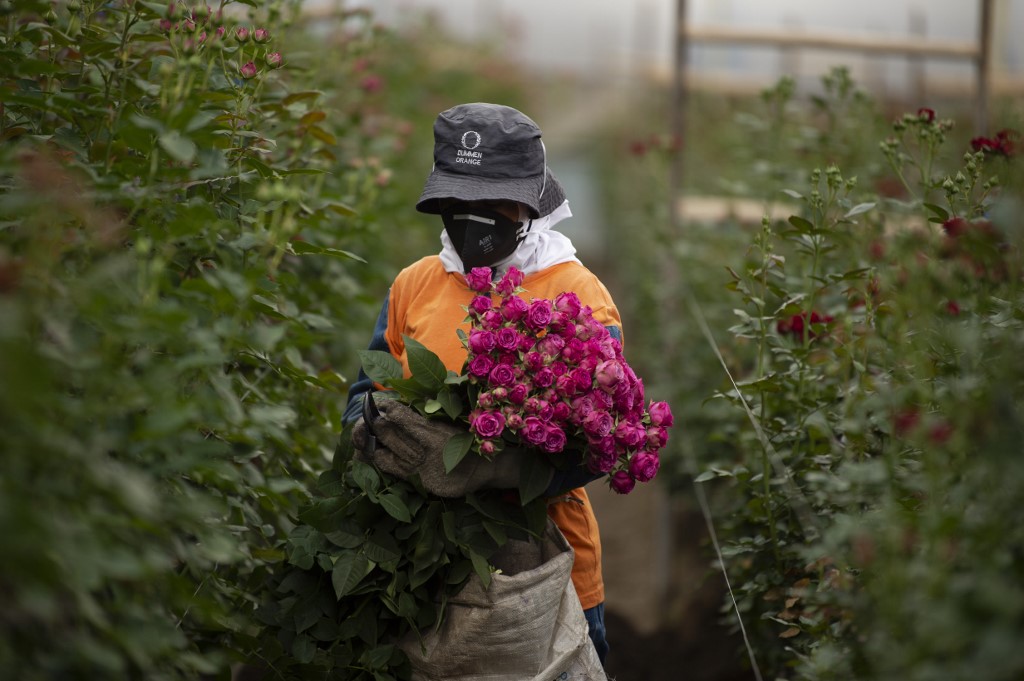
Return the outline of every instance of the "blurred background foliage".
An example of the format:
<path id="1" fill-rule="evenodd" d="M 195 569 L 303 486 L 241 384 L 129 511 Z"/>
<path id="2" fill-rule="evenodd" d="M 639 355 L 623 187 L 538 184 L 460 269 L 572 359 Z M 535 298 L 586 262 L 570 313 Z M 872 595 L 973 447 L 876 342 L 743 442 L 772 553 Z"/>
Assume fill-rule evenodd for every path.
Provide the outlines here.
<path id="1" fill-rule="evenodd" d="M 259 653 L 255 611 L 284 540 L 334 453 L 344 399 L 386 287 L 400 266 L 437 248 L 438 224 L 410 209 L 430 168 L 431 124 L 436 113 L 461 101 L 499 101 L 556 120 L 570 113 L 573 83 L 529 77 L 484 44 L 463 45 L 427 19 L 413 29 L 385 30 L 365 8 L 300 16 L 298 2 L 228 2 L 214 8 L 162 2 L 25 2 L 0 3 L 0 537 L 0 675 L 4 678 L 227 678 L 229 665 Z M 1020 444 L 1022 428 L 1021 167 L 1014 154 L 967 154 L 977 133 L 954 102 L 944 111 L 896 110 L 862 93 L 843 69 L 833 69 L 810 96 L 785 79 L 758 97 L 696 96 L 685 140 L 667 135 L 668 93 L 652 84 L 630 94 L 645 107 L 588 106 L 599 133 L 581 144 L 592 176 L 603 246 L 592 261 L 623 309 L 629 358 L 651 394 L 671 402 L 681 425 L 658 478 L 673 497 L 694 505 L 706 489 L 723 556 L 705 547 L 710 570 L 726 570 L 739 604 L 721 603 L 726 626 L 745 626 L 765 677 L 891 679 L 1020 678 L 1024 663 L 1017 643 L 1024 632 Z M 705 218 L 690 211 L 705 194 L 753 203 L 754 221 L 735 211 Z M 669 167 L 682 152 L 686 192 L 678 203 L 668 200 Z M 993 129 L 1022 129 L 1020 108 L 1003 103 Z"/>

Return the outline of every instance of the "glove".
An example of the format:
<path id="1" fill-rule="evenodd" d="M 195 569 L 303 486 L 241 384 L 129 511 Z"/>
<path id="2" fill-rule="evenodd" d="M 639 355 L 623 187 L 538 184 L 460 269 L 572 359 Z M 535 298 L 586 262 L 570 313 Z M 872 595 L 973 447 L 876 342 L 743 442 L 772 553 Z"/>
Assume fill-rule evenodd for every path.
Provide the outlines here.
<path id="1" fill-rule="evenodd" d="M 425 489 L 435 495 L 448 498 L 460 497 L 483 488 L 516 488 L 519 482 L 519 464 L 514 455 L 506 456 L 498 454 L 492 460 L 470 453 L 449 474 L 444 471 L 443 451 L 447 442 L 454 434 L 465 431 L 464 427 L 425 418 L 412 408 L 395 400 L 387 399 L 379 402 L 379 417 L 373 418 L 371 409 L 364 409 L 364 416 L 354 427 L 352 438 L 358 460 L 374 465 L 381 471 L 403 479 L 418 474 Z M 365 400 L 373 400 L 372 395 L 368 393 Z"/>

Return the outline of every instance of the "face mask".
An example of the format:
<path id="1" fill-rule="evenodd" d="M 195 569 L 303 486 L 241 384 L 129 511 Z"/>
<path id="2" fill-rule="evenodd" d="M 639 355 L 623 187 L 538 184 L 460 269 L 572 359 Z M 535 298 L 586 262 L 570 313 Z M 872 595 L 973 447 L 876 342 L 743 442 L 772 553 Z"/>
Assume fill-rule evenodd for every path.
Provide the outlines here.
<path id="1" fill-rule="evenodd" d="M 523 237 L 519 233 L 524 223 L 514 221 L 497 211 L 471 207 L 466 204 L 455 204 L 441 213 L 445 229 L 462 261 L 466 273 L 475 267 L 488 267 L 500 262 L 512 254 Z"/>

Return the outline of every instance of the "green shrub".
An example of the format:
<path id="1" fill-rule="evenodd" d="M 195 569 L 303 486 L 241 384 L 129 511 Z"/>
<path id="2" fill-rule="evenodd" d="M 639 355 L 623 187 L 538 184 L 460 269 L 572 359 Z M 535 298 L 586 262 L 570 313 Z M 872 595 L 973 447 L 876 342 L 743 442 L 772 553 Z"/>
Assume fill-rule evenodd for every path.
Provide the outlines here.
<path id="1" fill-rule="evenodd" d="M 0 528 L 5 538 L 0 563 L 0 677 L 21 679 L 186 678 L 219 673 L 259 645 L 254 611 L 264 596 L 266 567 L 286 559 L 283 544 L 320 473 L 330 468 L 347 390 L 394 268 L 427 240 L 407 214 L 429 164 L 429 142 L 420 168 L 391 170 L 416 137 L 422 102 L 391 95 L 387 79 L 413 79 L 416 47 L 376 26 L 369 11 L 341 9 L 315 26 L 296 18 L 299 3 L 224 3 L 210 12 L 203 2 L 19 2 L 0 6 L 0 438 Z M 483 81 L 476 71 L 467 71 L 458 98 Z M 431 90 L 430 64 L 423 64 L 417 92 Z M 380 238 L 396 227 L 410 227 L 407 239 Z M 488 73 L 486 87 L 497 91 L 503 81 Z"/>
<path id="2" fill-rule="evenodd" d="M 724 558 L 713 567 L 726 570 L 738 601 L 721 606 L 732 629 L 744 626 L 764 678 L 861 679 L 1019 678 L 1024 659 L 1012 643 L 1023 635 L 1021 510 L 1015 501 L 1023 470 L 1017 454 L 1024 398 L 1021 274 L 1023 172 L 1017 155 L 974 151 L 970 127 L 922 108 L 888 124 L 840 67 L 826 74 L 819 95 L 802 100 L 786 78 L 754 102 L 719 102 L 696 95 L 689 111 L 689 137 L 680 144 L 658 135 L 637 139 L 642 122 L 611 129 L 618 142 L 606 162 L 609 223 L 631 238 L 618 240 L 625 263 L 619 287 L 636 293 L 626 309 L 630 357 L 673 403 L 681 427 L 662 468 L 684 502 L 693 479 L 707 490 Z M 702 192 L 754 199 L 772 216 L 788 205 L 787 219 L 767 219 L 756 229 L 732 219 L 670 227 L 665 179 L 676 153 L 684 152 L 685 202 Z M 1010 110 L 1001 127 L 1020 129 L 1020 112 Z M 620 172 L 627 148 L 633 156 Z"/>

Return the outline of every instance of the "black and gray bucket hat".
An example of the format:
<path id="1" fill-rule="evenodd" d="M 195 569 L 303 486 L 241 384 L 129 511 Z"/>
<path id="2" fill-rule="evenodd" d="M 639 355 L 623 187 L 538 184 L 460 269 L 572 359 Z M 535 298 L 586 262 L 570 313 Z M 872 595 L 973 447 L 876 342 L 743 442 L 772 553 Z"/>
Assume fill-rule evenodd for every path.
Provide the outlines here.
<path id="1" fill-rule="evenodd" d="M 565 194 L 561 185 L 548 168 L 540 129 L 534 121 L 517 110 L 507 106 L 485 103 L 469 103 L 455 106 L 439 114 L 434 124 L 434 165 L 416 206 L 419 212 L 440 214 L 438 199 L 453 198 L 465 201 L 490 200 L 512 200 L 526 205 L 535 219 L 549 214 L 565 201 Z"/>

